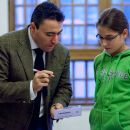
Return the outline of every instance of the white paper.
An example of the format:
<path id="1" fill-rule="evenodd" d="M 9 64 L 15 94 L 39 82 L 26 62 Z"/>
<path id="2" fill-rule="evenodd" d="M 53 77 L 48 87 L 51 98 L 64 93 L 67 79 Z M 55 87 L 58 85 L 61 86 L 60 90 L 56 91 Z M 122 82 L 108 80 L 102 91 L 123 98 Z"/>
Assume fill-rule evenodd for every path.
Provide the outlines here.
<path id="1" fill-rule="evenodd" d="M 81 116 L 82 109 L 81 106 L 68 106 L 70 107 L 66 107 L 62 109 L 59 109 L 55 110 L 54 117 L 54 119 L 61 119 L 70 117 Z"/>

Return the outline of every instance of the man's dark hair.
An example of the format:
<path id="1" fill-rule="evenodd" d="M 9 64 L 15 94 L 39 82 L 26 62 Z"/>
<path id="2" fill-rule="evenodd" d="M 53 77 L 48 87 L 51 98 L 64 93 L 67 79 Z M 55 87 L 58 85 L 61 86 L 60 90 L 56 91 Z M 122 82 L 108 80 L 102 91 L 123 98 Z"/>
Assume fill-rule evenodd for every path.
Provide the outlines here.
<path id="1" fill-rule="evenodd" d="M 58 7 L 54 4 L 50 2 L 44 2 L 42 3 L 37 6 L 36 7 L 34 10 L 34 11 L 31 18 L 31 22 L 34 22 L 38 30 L 40 24 L 45 20 L 47 19 L 54 20 L 55 20 L 59 22 L 63 22 L 65 17 L 64 16 L 64 15 Z"/>

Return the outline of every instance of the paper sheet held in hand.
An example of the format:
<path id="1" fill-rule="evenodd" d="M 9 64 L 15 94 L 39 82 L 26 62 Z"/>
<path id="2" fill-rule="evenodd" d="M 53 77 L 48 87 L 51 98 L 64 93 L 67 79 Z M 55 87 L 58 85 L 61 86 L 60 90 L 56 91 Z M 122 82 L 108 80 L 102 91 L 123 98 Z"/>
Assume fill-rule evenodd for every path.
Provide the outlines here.
<path id="1" fill-rule="evenodd" d="M 70 107 L 66 107 L 63 109 L 57 109 L 54 114 L 54 119 L 59 119 L 71 117 L 80 116 L 82 111 L 82 110 L 81 106 L 68 106 Z"/>

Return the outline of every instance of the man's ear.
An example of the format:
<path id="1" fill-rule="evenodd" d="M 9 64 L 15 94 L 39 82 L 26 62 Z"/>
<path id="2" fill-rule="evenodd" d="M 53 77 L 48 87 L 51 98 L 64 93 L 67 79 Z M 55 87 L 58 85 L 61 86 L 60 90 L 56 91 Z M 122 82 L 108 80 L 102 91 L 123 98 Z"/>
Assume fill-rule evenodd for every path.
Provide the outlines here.
<path id="1" fill-rule="evenodd" d="M 31 31 L 34 32 L 35 32 L 36 28 L 35 23 L 33 22 L 31 22 L 30 27 Z"/>

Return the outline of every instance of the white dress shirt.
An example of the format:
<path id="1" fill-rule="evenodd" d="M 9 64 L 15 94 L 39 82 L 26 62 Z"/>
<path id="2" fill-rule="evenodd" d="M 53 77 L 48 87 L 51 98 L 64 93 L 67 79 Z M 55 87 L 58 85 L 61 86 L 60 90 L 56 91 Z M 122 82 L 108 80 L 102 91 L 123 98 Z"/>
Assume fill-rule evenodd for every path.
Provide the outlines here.
<path id="1" fill-rule="evenodd" d="M 35 62 L 36 55 L 34 49 L 38 48 L 37 44 L 35 43 L 35 41 L 32 39 L 31 33 L 30 33 L 30 27 L 28 28 L 28 36 L 29 36 L 30 44 L 31 44 L 31 49 L 32 49 L 33 65 L 34 66 L 34 62 Z M 34 93 L 34 91 L 33 91 L 33 87 L 32 87 L 32 79 L 30 83 L 30 98 L 31 100 L 34 100 L 36 97 L 37 96 L 37 93 Z M 41 97 L 40 114 L 39 114 L 39 117 L 40 117 L 44 114 L 43 111 L 44 108 L 43 108 L 43 98 Z M 45 64 L 45 53 L 43 53 L 43 60 L 44 60 L 44 64 Z M 42 96 L 42 95 L 41 95 Z"/>

